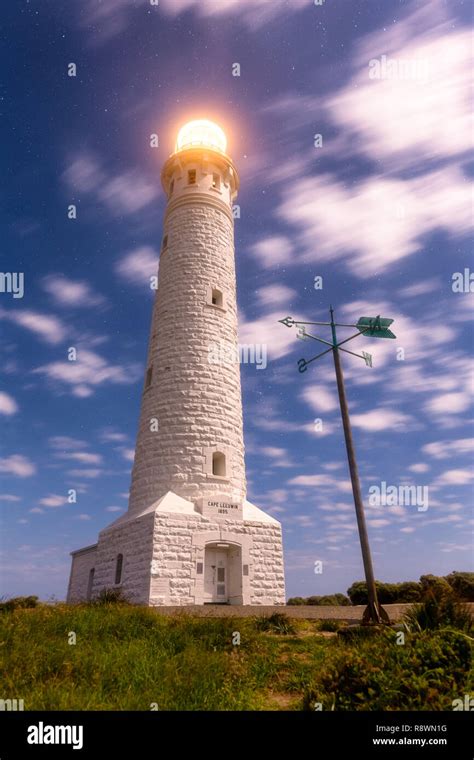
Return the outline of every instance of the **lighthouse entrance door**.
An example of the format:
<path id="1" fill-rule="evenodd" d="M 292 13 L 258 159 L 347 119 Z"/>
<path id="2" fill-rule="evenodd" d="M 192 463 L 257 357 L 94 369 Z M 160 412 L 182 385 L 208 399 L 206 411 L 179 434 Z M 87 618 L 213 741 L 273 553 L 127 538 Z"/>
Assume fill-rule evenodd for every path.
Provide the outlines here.
<path id="1" fill-rule="evenodd" d="M 229 603 L 228 585 L 228 550 L 219 548 L 215 546 L 206 547 L 205 560 L 204 595 L 204 601 L 208 603 Z"/>

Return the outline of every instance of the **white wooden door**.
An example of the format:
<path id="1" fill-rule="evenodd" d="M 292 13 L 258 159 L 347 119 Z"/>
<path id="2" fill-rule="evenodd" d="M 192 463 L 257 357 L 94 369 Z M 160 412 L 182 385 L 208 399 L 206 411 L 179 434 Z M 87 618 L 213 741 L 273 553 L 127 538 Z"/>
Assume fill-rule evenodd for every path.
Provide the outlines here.
<path id="1" fill-rule="evenodd" d="M 205 591 L 205 601 L 216 603 L 228 603 L 228 573 L 227 552 L 211 549 L 206 549 L 205 577 L 204 579 Z"/>

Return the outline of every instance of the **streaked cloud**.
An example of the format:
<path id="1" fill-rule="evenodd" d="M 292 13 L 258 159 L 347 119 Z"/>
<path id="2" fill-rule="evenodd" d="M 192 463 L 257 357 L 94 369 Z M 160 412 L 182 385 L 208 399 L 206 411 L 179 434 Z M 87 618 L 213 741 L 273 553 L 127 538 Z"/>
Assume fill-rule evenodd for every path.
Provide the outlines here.
<path id="1" fill-rule="evenodd" d="M 74 450 L 79 449 L 86 448 L 88 444 L 82 440 L 73 438 L 69 436 L 64 436 L 56 435 L 58 436 L 53 436 L 48 439 L 50 445 L 55 449 Z"/>
<path id="2" fill-rule="evenodd" d="M 395 177 L 373 176 L 349 186 L 328 173 L 310 177 L 302 177 L 282 193 L 282 201 L 277 210 L 277 217 L 293 227 L 300 252 L 293 262 L 326 262 L 341 259 L 355 277 L 364 279 L 419 251 L 423 240 L 431 232 L 441 229 L 456 237 L 468 233 L 472 227 L 471 204 L 471 190 L 461 170 L 454 166 L 433 171 L 410 179 L 399 179 Z"/>
<path id="3" fill-rule="evenodd" d="M 383 408 L 370 410 L 364 413 L 351 415 L 351 422 L 353 426 L 359 428 L 372 432 L 404 432 L 409 428 L 411 421 L 411 417 L 404 413 L 388 408 L 384 409 Z"/>
<path id="4" fill-rule="evenodd" d="M 14 475 L 22 478 L 29 477 L 35 474 L 36 470 L 36 465 L 26 457 L 18 454 L 13 454 L 0 460 L 0 472 Z"/>
<path id="5" fill-rule="evenodd" d="M 59 274 L 51 274 L 42 279 L 42 287 L 52 298 L 57 305 L 64 307 L 69 307 L 84 308 L 103 305 L 107 299 L 95 293 L 89 284 L 83 281 L 77 281 L 70 279 L 63 275 Z"/>
<path id="6" fill-rule="evenodd" d="M 79 347 L 76 361 L 57 361 L 35 368 L 33 372 L 44 376 L 53 382 L 69 388 L 73 396 L 85 398 L 93 394 L 99 386 L 114 384 L 127 384 L 135 382 L 141 374 L 139 365 L 114 365 L 96 353 Z"/>
<path id="7" fill-rule="evenodd" d="M 86 464 L 93 464 L 97 465 L 101 464 L 102 460 L 102 455 L 88 452 L 73 451 L 68 453 L 66 452 L 59 454 L 59 457 L 63 459 L 74 460 Z"/>
<path id="8" fill-rule="evenodd" d="M 125 434 L 115 430 L 112 428 L 105 428 L 99 432 L 99 439 L 103 442 L 110 442 L 114 443 L 115 442 L 120 443 L 128 441 L 128 436 Z"/>
<path id="9" fill-rule="evenodd" d="M 260 264 L 262 268 L 267 269 L 273 268 L 280 265 L 290 264 L 293 259 L 293 246 L 289 239 L 283 236 L 272 236 L 263 239 L 254 244 L 250 249 L 250 253 L 255 257 Z"/>
<path id="10" fill-rule="evenodd" d="M 67 503 L 67 498 L 64 496 L 56 494 L 49 494 L 49 495 L 39 500 L 39 504 L 46 507 L 55 508 L 60 507 Z"/>
<path id="11" fill-rule="evenodd" d="M 277 306 L 282 307 L 290 303 L 297 297 L 297 293 L 294 289 L 282 284 L 274 284 L 261 287 L 257 290 L 256 294 L 259 304 L 264 308 Z"/>
<path id="12" fill-rule="evenodd" d="M 457 456 L 465 454 L 471 454 L 474 450 L 474 438 L 463 438 L 463 439 L 439 441 L 429 443 L 422 446 L 422 451 L 436 459 L 444 459 L 453 456 Z"/>
<path id="13" fill-rule="evenodd" d="M 115 268 L 116 273 L 123 279 L 132 284 L 145 287 L 151 293 L 155 292 L 150 287 L 150 277 L 157 276 L 158 268 L 158 254 L 156 250 L 150 246 L 141 246 L 130 251 L 116 263 Z"/>
<path id="14" fill-rule="evenodd" d="M 450 469 L 452 470 L 447 470 L 440 474 L 436 479 L 434 485 L 442 486 L 463 485 L 470 483 L 474 480 L 474 471 L 466 469 Z"/>
<path id="15" fill-rule="evenodd" d="M 15 310 L 11 310 L 0 309 L 0 319 L 5 319 L 36 334 L 41 339 L 47 343 L 54 345 L 62 342 L 67 336 L 67 330 L 60 320 L 54 316 L 40 313 L 29 309 Z"/>
<path id="16" fill-rule="evenodd" d="M 63 180 L 70 188 L 78 194 L 88 195 L 93 199 L 104 204 L 110 213 L 115 216 L 124 215 L 132 215 L 142 210 L 157 198 L 159 185 L 148 179 L 136 169 L 131 169 L 116 175 L 107 172 L 95 155 L 86 152 L 75 156 L 70 162 L 63 174 Z"/>
<path id="17" fill-rule="evenodd" d="M 91 479 L 95 479 L 103 474 L 103 470 L 98 468 L 96 469 L 92 468 L 86 469 L 73 469 L 68 471 L 68 475 L 74 477 Z"/>
<path id="18" fill-rule="evenodd" d="M 316 412 L 324 412 L 326 413 L 334 411 L 338 406 L 337 398 L 335 393 L 319 383 L 318 385 L 312 384 L 305 387 L 303 391 L 299 394 L 299 398 L 310 405 L 311 408 Z"/>
<path id="19" fill-rule="evenodd" d="M 0 392 L 0 414 L 10 416 L 18 412 L 19 407 L 17 403 L 13 397 L 8 394 L 4 392 Z"/>
<path id="20" fill-rule="evenodd" d="M 292 0 L 291 5 L 284 0 L 159 0 L 159 4 L 150 8 L 147 13 L 156 13 L 158 24 L 163 13 L 174 18 L 186 11 L 193 11 L 202 18 L 214 18 L 227 17 L 234 18 L 251 30 L 258 31 L 266 23 L 278 16 L 285 16 L 308 7 L 308 0 Z M 97 44 L 106 42 L 122 32 L 131 21 L 132 15 L 145 12 L 145 6 L 136 3 L 132 0 L 103 0 L 99 3 L 94 0 L 85 0 L 79 19 L 80 25 L 86 28 L 93 41 Z"/>

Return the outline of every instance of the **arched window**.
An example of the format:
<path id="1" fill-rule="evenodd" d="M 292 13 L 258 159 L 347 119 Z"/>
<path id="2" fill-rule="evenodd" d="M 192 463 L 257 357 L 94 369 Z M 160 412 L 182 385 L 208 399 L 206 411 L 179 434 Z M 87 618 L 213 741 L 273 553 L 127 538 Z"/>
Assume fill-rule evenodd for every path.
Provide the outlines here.
<path id="1" fill-rule="evenodd" d="M 223 307 L 223 295 L 221 291 L 217 289 L 213 289 L 212 292 L 211 299 L 211 303 L 216 306 Z"/>
<path id="2" fill-rule="evenodd" d="M 122 554 L 118 554 L 116 560 L 115 582 L 116 585 L 121 583 L 122 574 L 123 560 L 123 556 Z"/>
<path id="3" fill-rule="evenodd" d="M 214 452 L 212 456 L 212 474 L 221 477 L 225 477 L 226 473 L 226 460 L 225 455 L 221 452 Z"/>
<path id="4" fill-rule="evenodd" d="M 88 583 L 86 597 L 87 601 L 91 600 L 95 569 L 91 568 L 89 572 Z"/>
<path id="5" fill-rule="evenodd" d="M 151 385 L 152 380 L 153 368 L 151 365 L 147 370 L 146 374 L 145 383 L 145 389 L 149 388 Z"/>

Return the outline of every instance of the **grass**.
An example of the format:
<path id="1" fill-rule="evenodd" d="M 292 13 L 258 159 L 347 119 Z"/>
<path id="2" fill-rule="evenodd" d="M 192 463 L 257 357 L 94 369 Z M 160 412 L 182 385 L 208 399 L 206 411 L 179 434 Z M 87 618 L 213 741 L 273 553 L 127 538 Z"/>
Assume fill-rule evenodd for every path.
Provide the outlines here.
<path id="1" fill-rule="evenodd" d="M 0 613 L 0 699 L 24 699 L 26 710 L 150 710 L 154 704 L 160 710 L 311 710 L 318 701 L 327 709 L 451 709 L 451 700 L 469 692 L 470 639 L 454 631 L 406 633 L 406 646 L 396 646 L 394 631 L 384 631 L 378 636 L 349 641 L 334 633 L 320 633 L 329 627 L 316 621 L 289 620 L 280 614 L 275 618 L 201 618 L 183 612 L 169 618 L 149 609 L 115 604 L 72 606 L 57 604 Z M 240 645 L 234 643 L 237 631 L 240 635 Z"/>

